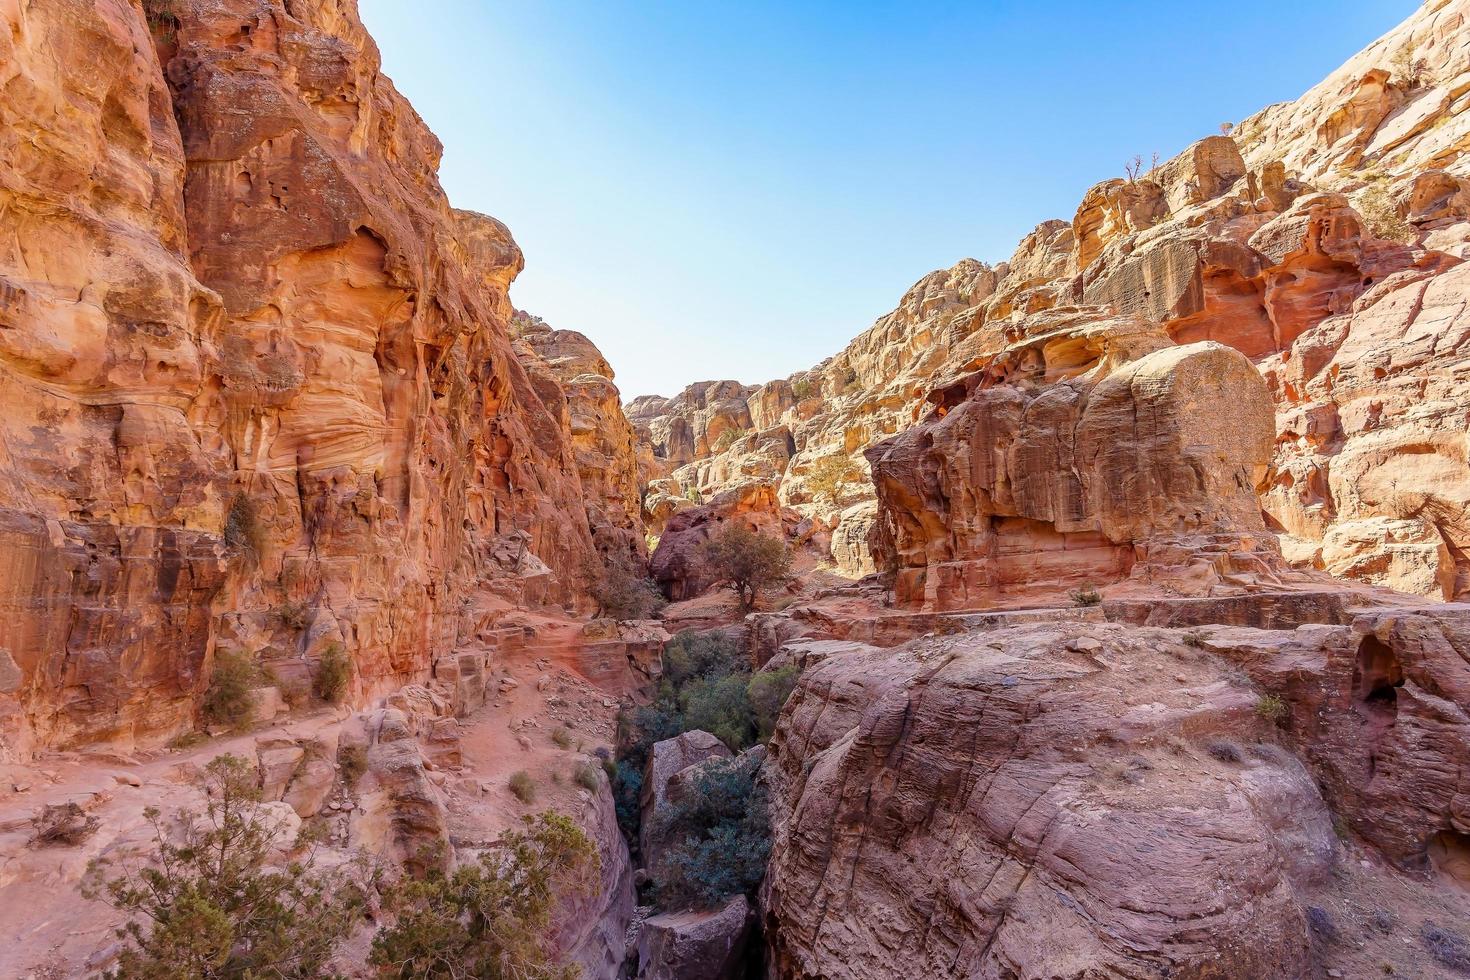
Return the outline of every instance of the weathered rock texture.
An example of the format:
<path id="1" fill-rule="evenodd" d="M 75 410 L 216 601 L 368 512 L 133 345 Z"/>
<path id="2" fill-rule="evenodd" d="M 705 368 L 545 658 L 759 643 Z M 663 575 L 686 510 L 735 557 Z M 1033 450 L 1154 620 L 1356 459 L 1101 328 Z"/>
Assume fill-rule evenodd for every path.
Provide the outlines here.
<path id="1" fill-rule="evenodd" d="M 640 398 L 628 407 L 640 432 L 649 515 L 663 521 L 687 492 L 711 497 L 734 482 L 759 479 L 775 487 L 781 503 L 822 526 L 816 541 L 851 576 L 871 569 L 854 557 L 854 536 L 876 524 L 859 510 L 874 494 L 861 478 L 835 495 L 813 492 L 807 481 L 817 459 L 846 458 L 864 475 L 864 449 L 917 425 L 938 428 L 933 400 L 951 410 L 955 380 L 1017 352 L 1054 313 L 1089 322 L 1093 332 L 1120 317 L 1147 320 L 1180 346 L 1208 341 L 1237 349 L 1267 379 L 1276 442 L 1256 490 L 1285 560 L 1298 568 L 1438 599 L 1455 598 L 1470 589 L 1470 483 L 1463 421 L 1467 413 L 1461 263 L 1470 244 L 1470 107 L 1466 0 L 1434 0 L 1299 99 L 1267 108 L 1224 135 L 1208 136 L 1151 170 L 1104 181 L 1087 192 L 1071 220 L 1042 222 L 1005 262 L 992 266 L 969 259 L 920 279 L 895 308 L 828 362 L 754 389 L 727 382 L 701 382 L 672 399 Z M 998 520 L 1042 522 L 1044 533 L 1031 539 L 1051 563 L 1059 550 L 1089 550 L 1092 558 L 1062 561 L 1066 569 L 1129 574 L 1129 560 L 1103 561 L 1123 540 L 1089 524 L 1057 532 L 1051 502 L 1040 517 L 1019 502 L 1035 493 L 1031 485 L 999 488 L 1017 502 L 941 502 L 931 497 L 939 475 L 912 471 L 913 484 L 881 492 L 887 514 L 873 538 L 879 566 L 894 555 L 880 528 L 909 520 L 904 508 L 926 500 L 927 528 L 913 531 L 903 561 L 952 565 L 989 548 L 988 568 L 973 566 L 958 602 L 990 602 L 1002 596 L 993 585 L 1009 575 L 1005 537 L 986 527 Z M 1056 402 L 1074 400 L 1076 384 L 1055 370 L 1032 381 L 1026 399 L 1044 413 L 1024 430 L 1046 431 Z M 998 445 L 999 474 L 1026 484 L 1051 481 L 1055 460 Z M 966 436 L 942 432 L 950 449 L 969 439 L 1011 438 L 982 426 Z M 1189 576 L 1185 588 L 1229 589 L 1240 583 Z M 987 407 L 998 397 L 987 382 L 969 387 Z M 918 601 L 935 590 L 900 589 L 900 597 Z M 1190 409 L 1221 417 L 1221 406 L 1204 402 Z M 965 496 L 951 472 L 942 489 Z M 1157 450 L 1149 437 L 1135 442 L 1140 454 Z M 1059 512 L 1078 514 L 1083 501 L 1073 498 Z M 986 445 L 966 454 L 978 461 L 993 451 Z M 1235 531 L 1258 533 L 1249 517 Z"/>
<path id="2" fill-rule="evenodd" d="M 819 659 L 810 657 L 769 749 L 777 835 L 763 898 L 772 967 L 783 977 L 1297 977 L 1443 972 L 1416 943 L 1360 946 L 1336 937 L 1366 934 L 1372 921 L 1400 922 L 1406 938 L 1428 920 L 1461 931 L 1470 917 L 1463 881 L 1467 838 L 1459 781 L 1470 763 L 1461 656 L 1470 610 L 1453 606 L 1444 612 L 1368 614 L 1348 626 L 1186 631 L 1053 621 L 920 640 L 896 651 L 828 642 Z"/>
<path id="3" fill-rule="evenodd" d="M 284 672 L 305 673 L 327 643 L 341 643 L 354 662 L 353 696 L 363 698 L 424 677 L 465 628 L 463 592 L 489 579 L 513 602 L 581 606 L 583 577 L 601 549 L 643 550 L 634 497 L 632 444 L 600 356 L 578 344 L 595 369 L 558 374 L 559 350 L 516 356 L 507 291 L 523 260 L 507 229 L 490 217 L 450 209 L 435 177 L 441 146 L 387 79 L 351 3 L 271 0 L 186 0 L 141 6 L 120 0 L 37 0 L 0 7 L 0 365 L 6 409 L 0 435 L 0 756 L 21 757 L 34 746 L 165 738 L 189 723 L 216 649 L 243 649 Z"/>
<path id="4" fill-rule="evenodd" d="M 1108 320 L 1092 309 L 1039 314 L 1020 322 L 1014 343 L 975 364 L 976 370 L 931 396 L 940 407 L 926 422 L 869 450 L 880 510 L 876 553 L 880 567 L 893 573 L 897 601 L 934 608 L 966 608 L 1061 585 L 1163 575 L 1177 588 L 1184 579 L 1203 590 L 1235 574 L 1263 568 L 1264 529 L 1254 489 L 1271 455 L 1273 430 L 1271 406 L 1264 381 L 1243 354 L 1212 341 L 1174 347 L 1162 330 L 1139 320 Z"/>

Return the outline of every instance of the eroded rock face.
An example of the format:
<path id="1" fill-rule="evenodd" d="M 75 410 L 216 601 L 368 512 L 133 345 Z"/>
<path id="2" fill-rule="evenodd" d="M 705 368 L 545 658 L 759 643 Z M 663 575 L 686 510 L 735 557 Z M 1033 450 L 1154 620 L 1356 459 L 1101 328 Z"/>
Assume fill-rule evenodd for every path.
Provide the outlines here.
<path id="1" fill-rule="evenodd" d="M 151 26 L 140 7 L 122 0 L 45 1 L 0 7 L 0 175 L 10 246 L 0 245 L 0 358 L 6 370 L 5 458 L 0 466 L 0 620 L 0 755 L 21 759 L 36 746 L 161 740 L 190 724 L 216 648 L 242 649 L 285 676 L 307 677 L 326 646 L 339 644 L 354 662 L 351 696 L 360 700 L 424 678 L 465 626 L 460 596 L 470 584 L 492 579 L 511 602 L 583 607 L 582 578 L 598 547 L 641 551 L 631 437 L 609 377 L 527 370 L 510 343 L 507 289 L 523 262 L 509 231 L 491 217 L 451 209 L 435 179 L 441 145 L 379 70 L 377 52 L 350 3 L 181 0 Z"/>
<path id="2" fill-rule="evenodd" d="M 1460 888 L 1466 851 L 1458 780 L 1470 760 L 1458 687 L 1464 664 L 1456 653 L 1470 610 L 1449 606 L 1440 611 L 1366 613 L 1349 625 L 1276 630 L 1212 627 L 1190 631 L 1053 621 L 932 636 L 893 650 L 826 641 L 806 665 L 771 744 L 768 765 L 777 831 L 762 904 L 773 970 L 788 977 L 1194 977 L 1364 975 L 1381 970 L 1382 952 L 1322 940 L 1322 929 L 1357 929 L 1353 908 L 1366 894 L 1406 922 L 1432 916 L 1461 928 L 1470 909 Z"/>
<path id="3" fill-rule="evenodd" d="M 1137 573 L 1155 575 L 1181 551 L 1195 552 L 1190 567 L 1169 569 L 1168 576 L 1204 589 L 1235 571 L 1241 536 L 1265 538 L 1254 489 L 1271 453 L 1273 424 L 1265 382 L 1243 354 L 1217 343 L 1171 346 L 1162 331 L 1141 321 L 1105 319 L 1098 311 L 1084 310 L 1037 316 L 1021 324 L 1026 337 L 977 365 L 974 372 L 935 395 L 939 407 L 925 422 L 868 450 L 879 501 L 877 564 L 893 574 L 896 601 L 931 608 L 968 608 L 1066 583 L 1107 583 Z"/>

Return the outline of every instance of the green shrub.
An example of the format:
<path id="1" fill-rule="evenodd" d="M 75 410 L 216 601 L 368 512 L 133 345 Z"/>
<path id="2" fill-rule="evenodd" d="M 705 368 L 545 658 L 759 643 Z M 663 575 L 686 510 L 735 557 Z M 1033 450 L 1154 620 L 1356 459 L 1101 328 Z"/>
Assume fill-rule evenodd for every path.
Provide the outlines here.
<path id="1" fill-rule="evenodd" d="M 747 689 L 748 701 L 754 717 L 757 739 L 762 742 L 768 741 L 774 731 L 775 725 L 782 708 L 796 684 L 800 670 L 794 665 L 788 665 L 775 671 L 758 672 L 751 677 Z"/>
<path id="2" fill-rule="evenodd" d="M 663 679 L 677 690 L 695 679 L 721 676 L 748 668 L 748 660 L 739 642 L 728 634 L 718 630 L 703 631 L 683 630 L 666 644 L 663 653 Z"/>
<path id="3" fill-rule="evenodd" d="M 600 790 L 602 784 L 601 779 L 601 767 L 594 763 L 584 760 L 573 769 L 573 781 L 579 786 L 595 794 Z"/>
<path id="4" fill-rule="evenodd" d="M 210 724 L 227 726 L 236 730 L 248 727 L 254 716 L 254 702 L 251 691 L 259 684 L 260 670 L 247 653 L 217 648 L 212 674 L 202 704 L 203 715 Z"/>
<path id="5" fill-rule="evenodd" d="M 598 603 L 598 615 L 622 621 L 655 618 L 667 604 L 657 585 L 647 574 L 641 563 L 628 554 L 620 552 L 608 557 L 602 566 L 591 574 L 590 596 Z"/>
<path id="6" fill-rule="evenodd" d="M 711 448 L 713 453 L 718 454 L 728 450 L 741 438 L 748 433 L 747 429 L 730 428 L 722 431 L 716 438 Z"/>
<path id="7" fill-rule="evenodd" d="M 1418 238 L 1418 231 L 1403 218 L 1391 190 L 1392 180 L 1388 175 L 1376 171 L 1370 172 L 1368 182 L 1358 193 L 1353 202 L 1354 208 L 1362 217 L 1368 228 L 1375 237 L 1404 244 L 1414 244 Z"/>
<path id="8" fill-rule="evenodd" d="M 396 919 L 374 937 L 369 960 L 383 976 L 411 980 L 472 977 L 494 980 L 572 980 L 578 969 L 556 963 L 552 915 L 567 897 L 591 895 L 597 884 L 600 861 L 595 845 L 568 817 L 545 812 L 535 818 L 523 817 L 526 829 L 504 834 L 494 851 L 483 852 L 477 863 L 462 866 L 449 875 L 433 870 L 422 880 L 405 880 L 387 894 L 384 902 Z"/>
<path id="9" fill-rule="evenodd" d="M 808 378 L 802 378 L 792 383 L 792 391 L 795 398 L 799 401 L 803 401 L 812 396 L 814 392 L 814 386 L 812 381 Z"/>
<path id="10" fill-rule="evenodd" d="M 536 795 L 534 784 L 529 774 L 523 770 L 518 770 L 509 777 L 508 785 L 513 795 L 524 804 L 528 805 L 534 802 Z"/>
<path id="11" fill-rule="evenodd" d="M 756 777 L 758 766 L 754 760 L 735 758 L 706 765 L 685 792 L 660 817 L 660 836 L 681 841 L 656 859 L 654 871 L 658 904 L 662 910 L 714 906 L 732 895 L 753 893 L 763 876 L 770 849 L 770 835 L 767 793 Z"/>
<path id="12" fill-rule="evenodd" d="M 715 735 L 733 751 L 738 752 L 753 743 L 756 734 L 754 713 L 747 694 L 749 674 L 735 673 L 719 677 L 698 679 L 691 682 L 681 694 L 679 702 L 684 730 L 702 730 Z"/>
<path id="13" fill-rule="evenodd" d="M 338 758 L 342 779 L 345 784 L 350 787 L 367 771 L 368 764 L 367 749 L 365 745 L 345 745 L 339 750 Z"/>
<path id="14" fill-rule="evenodd" d="M 1255 709 L 1258 716 L 1278 726 L 1284 724 L 1290 715 L 1289 705 L 1281 698 L 1274 694 L 1267 694 L 1258 699 Z"/>
<path id="15" fill-rule="evenodd" d="M 350 661 L 340 643 L 331 642 L 324 647 L 313 677 L 313 692 L 319 699 L 332 704 L 339 703 L 345 695 L 351 680 L 352 668 Z"/>
<path id="16" fill-rule="evenodd" d="M 791 564 L 791 553 L 783 540 L 758 533 L 736 522 L 730 522 L 710 536 L 703 546 L 701 554 L 709 575 L 717 583 L 727 582 L 735 588 L 743 610 L 752 610 L 763 589 L 787 579 Z"/>
<path id="17" fill-rule="evenodd" d="M 183 810 L 167 826 L 156 807 L 143 811 L 154 830 L 153 860 L 110 878 L 113 867 L 101 858 L 90 863 L 83 884 L 83 895 L 101 900 L 132 917 L 118 932 L 124 943 L 114 976 L 124 978 L 186 977 L 211 978 L 263 977 L 312 978 L 327 975 L 328 962 L 361 918 L 366 906 L 366 889 L 343 872 L 315 867 L 310 855 L 281 867 L 266 867 L 277 831 L 268 811 L 260 808 L 255 769 L 239 756 L 222 755 L 207 764 L 198 784 L 207 798 L 205 815 Z"/>
<path id="18" fill-rule="evenodd" d="M 1102 596 L 1093 586 L 1087 584 L 1070 593 L 1071 598 L 1077 607 L 1091 607 L 1100 605 L 1102 601 Z"/>
<path id="19" fill-rule="evenodd" d="M 276 614 L 284 626 L 294 630 L 303 629 L 310 623 L 312 607 L 304 602 L 286 601 L 276 608 Z"/>

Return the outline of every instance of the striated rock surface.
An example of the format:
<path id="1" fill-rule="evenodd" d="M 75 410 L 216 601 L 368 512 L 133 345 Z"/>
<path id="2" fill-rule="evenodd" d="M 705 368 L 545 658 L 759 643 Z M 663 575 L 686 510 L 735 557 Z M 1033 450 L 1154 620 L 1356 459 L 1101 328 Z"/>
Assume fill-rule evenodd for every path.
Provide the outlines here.
<path id="1" fill-rule="evenodd" d="M 0 185 L 9 245 L 0 245 L 0 370 L 7 404 L 0 469 L 0 757 L 21 758 L 38 746 L 162 741 L 189 725 L 217 649 L 243 650 L 283 675 L 307 676 L 326 645 L 340 644 L 354 664 L 351 696 L 360 700 L 424 678 L 469 627 L 462 594 L 486 581 L 512 603 L 583 607 L 582 581 L 599 548 L 641 551 L 631 437 L 604 361 L 579 335 L 555 335 L 544 351 L 512 346 L 507 289 L 523 260 L 507 228 L 492 218 L 450 208 L 435 178 L 441 146 L 385 76 L 352 4 L 271 0 L 179 0 L 157 17 L 124 0 L 40 1 L 0 7 Z"/>
<path id="2" fill-rule="evenodd" d="M 1366 615 L 1349 626 L 1304 626 L 1293 630 L 1211 629 L 1195 632 L 1054 620 L 932 636 L 895 650 L 832 643 L 806 666 L 769 749 L 777 834 L 762 904 L 772 970 L 786 977 L 1298 977 L 1378 974 L 1437 975 L 1443 970 L 1422 948 L 1363 949 L 1338 935 L 1364 935 L 1375 915 L 1413 930 L 1424 920 L 1463 930 L 1470 907 L 1458 886 L 1464 844 L 1456 779 L 1470 761 L 1456 689 L 1464 664 L 1453 654 L 1470 612 L 1458 606 L 1441 613 Z"/>

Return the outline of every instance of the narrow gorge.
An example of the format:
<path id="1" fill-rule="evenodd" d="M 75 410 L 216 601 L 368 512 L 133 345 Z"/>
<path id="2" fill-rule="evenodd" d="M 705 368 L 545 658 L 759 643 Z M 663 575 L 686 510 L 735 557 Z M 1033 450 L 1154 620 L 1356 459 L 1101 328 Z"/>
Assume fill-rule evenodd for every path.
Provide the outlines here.
<path id="1" fill-rule="evenodd" d="M 0 0 L 0 731 L 0 977 L 495 976 L 724 980 L 1470 977 L 1470 44 L 1470 0 L 1430 0 L 1307 92 L 1087 189 L 1072 215 L 1041 222 L 997 265 L 968 258 L 926 275 L 844 349 L 808 369 L 758 385 L 707 379 L 668 397 L 624 391 L 595 340 L 516 307 L 510 294 L 527 261 L 506 223 L 452 206 L 438 179 L 444 146 L 388 78 L 354 0 Z M 271 898 L 283 916 L 256 935 L 157 897 L 107 888 L 113 869 L 162 867 L 240 791 L 261 875 L 315 868 L 342 900 Z M 442 922 L 461 952 L 429 955 L 425 887 L 484 888 L 505 886 L 509 926 L 470 901 Z M 288 929 L 330 904 L 310 955 Z M 228 932 L 205 967 L 187 957 L 216 926 Z"/>

